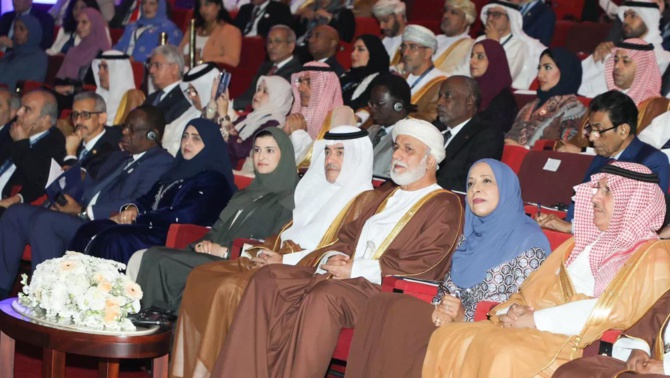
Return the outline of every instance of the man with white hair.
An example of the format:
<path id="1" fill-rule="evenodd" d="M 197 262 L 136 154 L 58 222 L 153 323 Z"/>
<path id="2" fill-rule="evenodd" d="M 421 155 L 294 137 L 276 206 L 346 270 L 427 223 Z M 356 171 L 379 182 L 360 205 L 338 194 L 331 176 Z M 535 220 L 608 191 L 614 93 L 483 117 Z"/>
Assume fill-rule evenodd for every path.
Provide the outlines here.
<path id="1" fill-rule="evenodd" d="M 382 41 L 391 60 L 389 65 L 394 66 L 400 63 L 401 57 L 401 53 L 399 49 L 402 42 L 402 37 L 407 23 L 406 10 L 406 4 L 399 0 L 379 0 L 372 8 L 373 15 L 379 21 L 381 30 L 384 37 Z"/>
<path id="2" fill-rule="evenodd" d="M 416 105 L 417 111 L 412 116 L 430 122 L 436 119 L 437 113 L 437 101 L 440 84 L 446 79 L 447 75 L 435 66 L 432 59 L 437 48 L 437 40 L 433 32 L 421 25 L 408 25 L 403 34 L 401 48 L 404 76 L 410 86 L 412 97 L 411 102 Z"/>
<path id="3" fill-rule="evenodd" d="M 517 5 L 504 1 L 494 0 L 482 8 L 480 16 L 481 20 L 485 25 L 485 35 L 481 36 L 476 40 L 491 39 L 498 41 L 504 48 L 508 61 L 513 82 L 512 88 L 526 90 L 537 76 L 540 55 L 546 48 L 542 43 L 524 33 L 522 16 Z"/>
<path id="4" fill-rule="evenodd" d="M 441 188 L 436 181 L 436 168 L 446 155 L 439 130 L 428 122 L 409 118 L 397 123 L 392 132 L 395 145 L 391 177 L 401 187 L 379 190 L 379 196 L 363 209 L 358 219 L 343 226 L 335 243 L 316 250 L 302 260 L 300 266 L 272 265 L 261 269 L 255 274 L 246 290 L 212 375 L 230 377 L 321 377 L 325 375 L 341 329 L 355 327 L 358 316 L 368 299 L 381 291 L 382 276 L 403 275 L 433 280 L 444 276 L 461 230 L 462 207 L 456 195 Z"/>
<path id="5" fill-rule="evenodd" d="M 449 76 L 454 75 L 469 75 L 469 68 L 470 54 L 474 41 L 469 35 L 469 30 L 476 18 L 476 9 L 474 3 L 469 0 L 446 0 L 442 15 L 441 28 L 443 34 L 437 36 L 438 47 L 434 59 L 435 66 L 444 72 Z"/>
<path id="6" fill-rule="evenodd" d="M 151 79 L 151 83 L 156 90 L 146 98 L 144 105 L 156 106 L 164 115 L 166 123 L 171 123 L 189 109 L 190 105 L 189 101 L 185 97 L 180 85 L 184 70 L 184 59 L 183 55 L 176 46 L 170 45 L 163 45 L 157 47 L 152 53 L 150 60 L 147 64 L 147 70 Z"/>
<path id="7" fill-rule="evenodd" d="M 130 61 L 130 57 L 119 51 L 114 50 L 110 50 L 101 54 L 98 58 L 94 59 L 91 65 L 93 72 L 96 85 L 96 93 L 100 95 L 105 101 L 107 110 L 107 118 L 106 125 L 109 126 L 119 125 L 124 122 L 121 118 L 117 119 L 117 111 L 127 91 L 135 89 L 134 75 Z"/>
<path id="8" fill-rule="evenodd" d="M 663 41 L 659 27 L 661 15 L 657 1 L 652 0 L 639 0 L 635 1 L 628 1 L 617 8 L 617 14 L 623 25 L 623 39 L 639 38 L 653 45 L 657 63 L 661 73 L 665 72 L 670 62 L 670 52 L 664 50 L 662 45 Z M 616 46 L 614 42 L 608 41 L 597 46 L 593 54 L 582 61 L 582 83 L 578 91 L 581 96 L 594 97 L 608 90 L 605 73 L 605 63 Z"/>

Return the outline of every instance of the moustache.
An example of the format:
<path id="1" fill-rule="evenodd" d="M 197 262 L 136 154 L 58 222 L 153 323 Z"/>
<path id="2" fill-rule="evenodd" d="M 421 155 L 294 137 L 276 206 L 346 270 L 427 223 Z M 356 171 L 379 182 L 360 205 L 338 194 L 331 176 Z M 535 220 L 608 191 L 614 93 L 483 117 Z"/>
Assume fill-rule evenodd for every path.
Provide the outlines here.
<path id="1" fill-rule="evenodd" d="M 338 165 L 331 163 L 329 164 L 327 164 L 325 168 L 327 170 L 340 170 L 340 167 Z"/>
<path id="2" fill-rule="evenodd" d="M 394 159 L 392 163 L 392 166 L 395 167 L 396 165 L 404 168 L 408 168 L 408 165 L 405 163 L 398 160 Z"/>

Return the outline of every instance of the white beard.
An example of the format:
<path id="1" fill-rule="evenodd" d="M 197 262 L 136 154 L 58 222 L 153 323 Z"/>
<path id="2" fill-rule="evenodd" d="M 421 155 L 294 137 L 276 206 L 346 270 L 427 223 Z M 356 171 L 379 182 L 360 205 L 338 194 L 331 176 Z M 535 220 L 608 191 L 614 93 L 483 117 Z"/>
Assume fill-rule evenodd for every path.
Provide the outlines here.
<path id="1" fill-rule="evenodd" d="M 420 162 L 418 167 L 412 168 L 413 169 L 408 168 L 405 173 L 400 174 L 396 173 L 393 167 L 397 164 L 404 166 L 406 165 L 395 160 L 394 159 L 392 163 L 391 174 L 391 179 L 398 185 L 403 186 L 408 185 L 417 181 L 425 175 L 427 166 L 427 161 L 428 155 L 426 155 Z"/>

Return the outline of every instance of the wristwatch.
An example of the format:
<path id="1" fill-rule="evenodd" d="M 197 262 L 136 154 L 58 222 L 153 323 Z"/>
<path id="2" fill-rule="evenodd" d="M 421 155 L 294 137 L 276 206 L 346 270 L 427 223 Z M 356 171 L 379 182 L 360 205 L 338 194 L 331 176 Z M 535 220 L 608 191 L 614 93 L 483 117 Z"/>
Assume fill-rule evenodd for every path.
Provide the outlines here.
<path id="1" fill-rule="evenodd" d="M 90 220 L 90 219 L 87 213 L 87 209 L 84 208 L 77 216 L 82 220 L 86 221 Z"/>

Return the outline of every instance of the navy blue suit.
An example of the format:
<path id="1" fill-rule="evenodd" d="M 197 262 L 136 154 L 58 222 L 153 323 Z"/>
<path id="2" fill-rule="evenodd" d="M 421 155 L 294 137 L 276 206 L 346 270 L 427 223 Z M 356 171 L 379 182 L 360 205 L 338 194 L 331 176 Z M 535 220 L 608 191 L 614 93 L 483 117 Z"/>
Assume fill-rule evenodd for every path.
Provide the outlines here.
<path id="1" fill-rule="evenodd" d="M 63 163 L 63 164 L 70 167 L 80 161 L 81 165 L 92 179 L 97 179 L 99 171 L 112 153 L 119 151 L 119 143 L 121 139 L 121 135 L 117 127 L 113 127 L 105 126 L 105 132 L 95 144 L 91 148 L 89 152 L 79 160 L 78 157 L 84 149 L 83 142 L 79 147 L 77 151 L 77 156 L 68 158 L 67 156 Z"/>
<path id="2" fill-rule="evenodd" d="M 541 1 L 537 1 L 523 16 L 523 31 L 528 35 L 539 40 L 544 46 L 549 47 L 552 40 L 555 28 L 556 16 L 552 8 Z"/>
<path id="3" fill-rule="evenodd" d="M 225 176 L 219 172 L 207 170 L 189 178 L 178 181 L 174 184 L 157 182 L 150 191 L 132 202 L 138 209 L 136 223 L 128 225 L 120 225 L 110 220 L 97 220 L 82 226 L 77 232 L 68 249 L 84 252 L 91 255 L 126 263 L 135 251 L 158 245 L 165 245 L 169 226 L 174 223 L 186 223 L 210 226 L 217 220 L 222 209 L 226 206 L 234 191 Z"/>
<path id="4" fill-rule="evenodd" d="M 0 131 L 0 150 L 4 150 L 10 148 L 12 141 L 13 141 L 9 133 L 10 127 L 11 129 L 11 125 L 11 121 L 5 125 L 4 126 Z M 1 165 L 3 163 L 1 162 L 0 162 Z"/>
<path id="5" fill-rule="evenodd" d="M 31 245 L 33 271 L 39 263 L 62 255 L 80 226 L 87 223 L 75 216 L 25 204 L 10 206 L 0 220 L 0 293 L 11 288 L 18 270 L 23 250 L 26 245 Z M 170 168 L 173 158 L 169 153 L 160 147 L 154 147 L 130 165 L 125 167 L 130 160 L 127 153 L 118 151 L 112 154 L 101 168 L 99 174 L 100 180 L 85 189 L 83 204 L 88 205 L 91 199 L 99 192 L 96 202 L 92 207 L 94 218 L 104 219 L 119 211 L 121 206 L 131 202 L 149 190 L 164 172 Z M 109 181 L 105 187 L 100 186 L 105 182 L 104 178 L 114 175 L 114 179 Z M 119 175 L 119 168 L 123 170 Z"/>
<path id="6" fill-rule="evenodd" d="M 667 156 L 659 150 L 652 146 L 643 142 L 636 137 L 622 153 L 616 161 L 637 163 L 648 167 L 652 172 L 657 174 L 660 180 L 659 185 L 664 193 L 668 193 L 670 170 L 670 166 Z M 614 159 L 609 158 L 598 155 L 594 158 L 585 175 L 583 182 L 590 181 L 591 175 L 600 172 L 601 168 Z M 571 221 L 574 215 L 574 204 L 572 202 L 565 220 Z"/>

